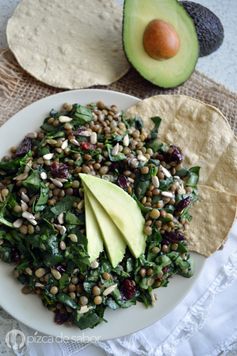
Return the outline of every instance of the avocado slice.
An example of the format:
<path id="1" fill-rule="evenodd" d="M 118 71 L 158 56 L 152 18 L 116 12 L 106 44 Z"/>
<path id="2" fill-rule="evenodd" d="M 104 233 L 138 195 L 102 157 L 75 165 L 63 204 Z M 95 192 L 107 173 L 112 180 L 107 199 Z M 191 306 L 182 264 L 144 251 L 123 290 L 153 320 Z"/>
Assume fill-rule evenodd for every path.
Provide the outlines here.
<path id="1" fill-rule="evenodd" d="M 79 174 L 79 175 L 85 186 L 104 209 L 121 233 L 129 248 L 134 257 L 137 258 L 145 251 L 145 237 L 143 232 L 144 224 L 144 219 L 138 206 L 134 199 L 127 193 L 116 185 L 103 179 L 86 174 Z"/>
<path id="2" fill-rule="evenodd" d="M 103 242 L 99 226 L 98 225 L 92 209 L 88 198 L 85 193 L 84 201 L 85 201 L 86 223 L 86 234 L 88 243 L 87 246 L 87 251 L 89 255 L 89 259 L 91 263 L 92 262 L 95 261 L 103 250 Z"/>
<path id="3" fill-rule="evenodd" d="M 126 244 L 120 232 L 109 216 L 98 201 L 97 201 L 86 187 L 84 184 L 84 190 L 92 210 L 96 219 L 96 221 L 100 229 L 101 233 L 107 253 L 108 253 L 109 259 L 113 267 L 117 266 L 119 262 L 121 262 L 124 256 L 126 248 Z"/>
<path id="4" fill-rule="evenodd" d="M 194 24 L 191 18 L 177 0 L 124 0 L 123 31 L 123 43 L 125 52 L 128 59 L 132 66 L 146 79 L 154 84 L 164 88 L 168 88 L 175 87 L 187 80 L 194 70 L 199 54 L 199 47 L 197 35 Z M 170 58 L 164 57 L 159 59 L 155 59 L 145 51 L 144 36 L 148 25 L 155 19 L 171 28 L 170 34 L 174 33 L 179 39 L 179 45 Z M 162 38 L 158 43 L 167 44 L 170 38 L 171 43 L 174 39 L 167 37 L 164 42 Z M 149 43 L 152 45 L 152 41 Z"/>
<path id="5" fill-rule="evenodd" d="M 221 45 L 223 41 L 224 37 L 224 29 L 222 24 L 220 20 L 214 13 L 204 6 L 201 5 L 201 4 L 190 1 L 181 1 L 181 3 L 187 12 L 192 18 L 194 22 L 196 29 L 198 37 L 200 49 L 200 57 L 208 55 L 217 50 Z"/>

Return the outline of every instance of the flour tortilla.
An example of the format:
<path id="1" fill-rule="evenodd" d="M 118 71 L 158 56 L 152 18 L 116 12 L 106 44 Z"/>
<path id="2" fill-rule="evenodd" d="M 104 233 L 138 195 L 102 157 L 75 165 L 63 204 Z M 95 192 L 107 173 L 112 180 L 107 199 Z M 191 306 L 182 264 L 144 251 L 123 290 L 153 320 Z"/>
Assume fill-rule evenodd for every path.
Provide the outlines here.
<path id="1" fill-rule="evenodd" d="M 7 29 L 7 38 L 9 46 L 22 68 L 39 80 L 54 87 L 71 89 L 87 87 L 94 85 L 108 85 L 123 76 L 128 71 L 129 66 L 123 52 L 121 28 L 122 16 L 122 9 L 117 5 L 115 0 L 22 0 L 8 22 Z"/>
<path id="2" fill-rule="evenodd" d="M 185 157 L 184 165 L 193 166 L 198 165 L 201 167 L 200 174 L 200 183 L 207 185 L 222 191 L 225 191 L 231 194 L 237 194 L 237 186 L 236 182 L 237 176 L 237 141 L 227 121 L 221 112 L 214 107 L 201 102 L 193 98 L 181 95 L 159 95 L 144 100 L 127 110 L 127 116 L 141 116 L 144 120 L 146 127 L 152 128 L 152 122 L 149 117 L 158 115 L 163 119 L 159 131 L 159 136 L 162 141 L 175 144 L 181 148 Z"/>
<path id="3" fill-rule="evenodd" d="M 235 219 L 237 203 L 237 196 L 218 191 L 210 187 L 202 185 L 199 185 L 199 199 L 191 209 L 192 220 L 187 231 L 187 239 L 189 250 L 199 253 L 205 256 L 209 256 L 221 247 L 225 241 Z"/>

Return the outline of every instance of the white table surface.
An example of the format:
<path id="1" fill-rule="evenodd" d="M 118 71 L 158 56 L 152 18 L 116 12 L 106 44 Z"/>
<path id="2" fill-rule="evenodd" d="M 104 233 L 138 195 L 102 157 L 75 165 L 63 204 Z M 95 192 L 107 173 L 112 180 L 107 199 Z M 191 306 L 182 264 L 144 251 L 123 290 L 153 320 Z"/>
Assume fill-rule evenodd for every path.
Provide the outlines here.
<path id="1" fill-rule="evenodd" d="M 237 0 L 213 0 L 198 0 L 199 3 L 208 7 L 219 16 L 224 26 L 225 34 L 224 42 L 219 50 L 208 56 L 203 58 L 200 58 L 197 65 L 197 68 L 212 79 L 224 85 L 233 91 L 237 91 L 237 47 L 236 43 L 237 37 L 236 23 L 237 15 Z M 20 0 L 0 0 L 0 47 L 7 47 L 7 44 L 5 32 L 7 20 L 11 15 L 15 7 Z M 100 356 L 105 354 L 102 350 L 97 348 L 94 346 L 90 346 L 82 351 L 80 355 L 83 356 Z M 121 3 L 123 0 L 117 0 Z"/>

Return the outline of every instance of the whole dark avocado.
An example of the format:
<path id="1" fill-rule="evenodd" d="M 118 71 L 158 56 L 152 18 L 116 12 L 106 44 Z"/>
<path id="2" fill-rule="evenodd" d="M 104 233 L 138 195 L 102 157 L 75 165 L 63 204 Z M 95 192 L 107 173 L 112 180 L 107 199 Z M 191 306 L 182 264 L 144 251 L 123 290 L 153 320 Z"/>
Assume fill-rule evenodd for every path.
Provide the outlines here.
<path id="1" fill-rule="evenodd" d="M 200 57 L 208 55 L 217 50 L 221 45 L 223 41 L 224 37 L 224 29 L 222 24 L 219 18 L 211 11 L 207 8 L 197 3 L 190 1 L 181 1 L 181 3 L 189 15 L 193 20 L 197 32 L 199 43 L 200 51 L 199 55 Z"/>

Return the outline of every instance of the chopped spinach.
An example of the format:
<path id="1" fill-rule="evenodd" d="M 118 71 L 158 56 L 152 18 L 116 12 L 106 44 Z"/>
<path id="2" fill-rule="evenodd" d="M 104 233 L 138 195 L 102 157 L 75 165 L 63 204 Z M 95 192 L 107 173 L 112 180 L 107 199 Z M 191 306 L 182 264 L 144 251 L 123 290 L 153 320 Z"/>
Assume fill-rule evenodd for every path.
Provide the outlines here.
<path id="1" fill-rule="evenodd" d="M 71 114 L 71 115 L 73 118 L 75 123 L 81 125 L 82 125 L 91 121 L 92 119 L 92 113 L 91 109 L 88 108 L 84 106 L 78 104 L 74 104 L 73 107 Z"/>
<path id="2" fill-rule="evenodd" d="M 37 170 L 33 170 L 31 174 L 22 182 L 22 185 L 32 191 L 38 191 L 40 189 L 41 185 L 41 181 L 39 173 Z"/>

